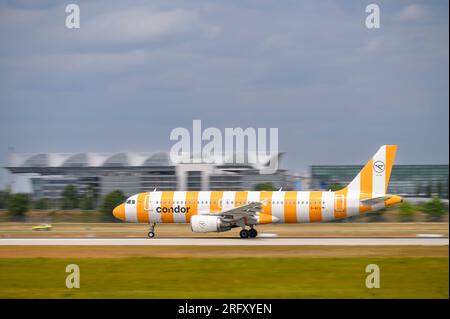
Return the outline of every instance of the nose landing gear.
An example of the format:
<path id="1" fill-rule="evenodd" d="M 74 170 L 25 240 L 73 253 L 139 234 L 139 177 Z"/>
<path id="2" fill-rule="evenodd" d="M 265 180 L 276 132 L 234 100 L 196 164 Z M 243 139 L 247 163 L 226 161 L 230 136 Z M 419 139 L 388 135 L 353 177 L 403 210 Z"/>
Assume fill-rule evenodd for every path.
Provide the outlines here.
<path id="1" fill-rule="evenodd" d="M 154 231 L 155 227 L 155 223 L 151 223 L 153 224 L 150 224 L 150 231 L 148 232 L 148 236 L 149 238 L 153 238 L 155 237 L 155 233 Z"/>

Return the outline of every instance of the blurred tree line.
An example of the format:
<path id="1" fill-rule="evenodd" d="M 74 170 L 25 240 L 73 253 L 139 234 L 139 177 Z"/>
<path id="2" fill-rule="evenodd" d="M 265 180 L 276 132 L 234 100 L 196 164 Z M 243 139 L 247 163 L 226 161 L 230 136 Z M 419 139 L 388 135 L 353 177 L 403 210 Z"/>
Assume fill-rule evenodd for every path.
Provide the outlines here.
<path id="1" fill-rule="evenodd" d="M 0 191 L 0 209 L 7 209 L 11 217 L 15 218 L 19 218 L 23 217 L 25 213 L 31 209 L 42 210 L 53 210 L 57 209 L 66 210 L 78 210 L 78 209 L 87 211 L 98 210 L 103 213 L 106 219 L 112 219 L 112 210 L 118 205 L 124 202 L 126 198 L 124 194 L 119 190 L 115 190 L 105 195 L 102 199 L 98 200 L 96 197 L 92 187 L 88 187 L 84 192 L 79 192 L 77 188 L 73 185 L 67 185 L 63 190 L 61 194 L 61 199 L 57 202 L 44 198 L 37 199 L 33 201 L 30 196 L 31 195 L 21 193 L 13 194 L 8 191 Z"/>
<path id="2" fill-rule="evenodd" d="M 412 204 L 406 200 L 401 203 L 397 206 L 390 208 L 384 208 L 375 212 L 368 213 L 367 216 L 371 222 L 381 222 L 385 220 L 383 214 L 389 210 L 394 209 L 398 209 L 399 213 L 399 217 L 401 222 L 413 222 L 416 218 L 416 213 L 421 212 L 426 214 L 426 220 L 430 222 L 437 222 L 441 221 L 446 213 L 448 212 L 449 208 L 442 200 L 435 196 L 431 200 L 418 204 Z"/>
<path id="3" fill-rule="evenodd" d="M 254 186 L 254 190 L 257 191 L 274 191 L 276 190 L 272 183 L 259 183 Z"/>

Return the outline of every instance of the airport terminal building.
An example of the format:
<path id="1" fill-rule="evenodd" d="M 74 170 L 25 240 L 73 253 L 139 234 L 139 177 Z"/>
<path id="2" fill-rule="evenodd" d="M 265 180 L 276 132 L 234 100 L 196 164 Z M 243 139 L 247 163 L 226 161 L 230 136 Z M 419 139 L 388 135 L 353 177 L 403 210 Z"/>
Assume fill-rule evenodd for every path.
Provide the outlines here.
<path id="1" fill-rule="evenodd" d="M 52 200 L 59 199 L 65 186 L 71 184 L 76 186 L 79 192 L 83 193 L 86 189 L 92 188 L 97 199 L 114 190 L 121 190 L 126 196 L 141 192 L 157 190 L 228 190 L 232 191 L 245 190 L 253 190 L 258 183 L 271 183 L 274 187 L 286 190 L 293 190 L 295 186 L 295 178 L 285 170 L 279 169 L 273 174 L 262 174 L 260 169 L 256 165 L 248 163 L 240 164 L 206 164 L 202 163 L 182 164 L 172 163 L 168 152 L 158 152 L 154 153 L 82 153 L 70 154 L 52 153 L 30 154 L 11 154 L 7 168 L 11 174 L 27 175 L 31 182 L 31 191 L 34 198 L 46 198 Z"/>
<path id="2" fill-rule="evenodd" d="M 168 152 L 142 153 L 73 153 L 11 154 L 6 169 L 14 175 L 25 175 L 29 178 L 33 199 L 45 198 L 58 201 L 65 186 L 70 184 L 75 185 L 81 194 L 90 187 L 94 192 L 95 196 L 99 198 L 114 190 L 121 190 L 126 196 L 141 192 L 157 190 L 228 190 L 232 191 L 253 190 L 258 183 L 271 183 L 276 189 L 291 190 L 327 190 L 334 184 L 345 187 L 362 169 L 362 165 L 315 165 L 310 167 L 310 176 L 299 176 L 280 168 L 273 174 L 263 174 L 260 167 L 247 161 L 243 164 L 208 164 L 204 163 L 180 164 L 172 162 Z M 429 197 L 434 195 L 448 199 L 448 183 L 449 165 L 394 165 L 388 189 L 389 193 L 396 194 L 407 197 Z"/>
<path id="3" fill-rule="evenodd" d="M 448 199 L 449 189 L 449 165 L 394 165 L 388 188 L 388 193 L 395 194 L 406 197 L 426 197 L 437 196 Z M 313 189 L 328 189 L 332 184 L 346 185 L 351 182 L 363 166 L 359 165 L 317 165 L 311 167 L 311 181 Z"/>

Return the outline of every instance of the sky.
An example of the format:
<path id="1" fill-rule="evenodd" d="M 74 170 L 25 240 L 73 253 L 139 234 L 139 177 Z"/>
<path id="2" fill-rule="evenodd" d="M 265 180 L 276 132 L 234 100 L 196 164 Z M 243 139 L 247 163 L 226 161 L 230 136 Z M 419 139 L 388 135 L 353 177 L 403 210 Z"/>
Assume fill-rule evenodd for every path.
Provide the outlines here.
<path id="1" fill-rule="evenodd" d="M 306 171 L 311 164 L 364 164 L 382 144 L 399 144 L 396 164 L 449 164 L 449 34 L 448 1 L 278 1 L 274 0 L 206 1 L 199 0 L 183 1 L 50 1 L 0 0 L 0 165 L 7 166 L 8 153 L 75 152 L 168 151 L 174 143 L 169 138 L 172 129 L 183 126 L 192 131 L 192 120 L 201 119 L 203 127 L 279 128 L 279 150 L 286 152 L 281 166 L 294 171 Z M 66 16 L 65 7 L 69 2 L 80 6 L 80 29 L 68 29 L 65 25 Z M 380 29 L 366 29 L 366 5 L 374 3 L 380 6 Z M 1 168 L 0 189 L 6 185 L 11 177 Z"/>

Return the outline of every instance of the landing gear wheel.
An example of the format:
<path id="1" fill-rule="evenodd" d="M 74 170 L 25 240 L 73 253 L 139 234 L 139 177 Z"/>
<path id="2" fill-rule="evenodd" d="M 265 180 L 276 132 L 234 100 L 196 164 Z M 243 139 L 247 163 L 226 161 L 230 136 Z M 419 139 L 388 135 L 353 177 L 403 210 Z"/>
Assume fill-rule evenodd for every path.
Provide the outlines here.
<path id="1" fill-rule="evenodd" d="M 243 238 L 247 238 L 249 237 L 249 233 L 246 229 L 242 229 L 240 232 L 240 237 Z"/>
<path id="2" fill-rule="evenodd" d="M 257 237 L 258 233 L 256 229 L 252 228 L 248 231 L 248 233 L 250 238 L 254 238 Z"/>
<path id="3" fill-rule="evenodd" d="M 154 232 L 156 224 L 157 223 L 150 223 L 150 228 L 148 233 L 148 237 L 150 238 L 154 238 L 155 236 L 155 232 Z"/>

